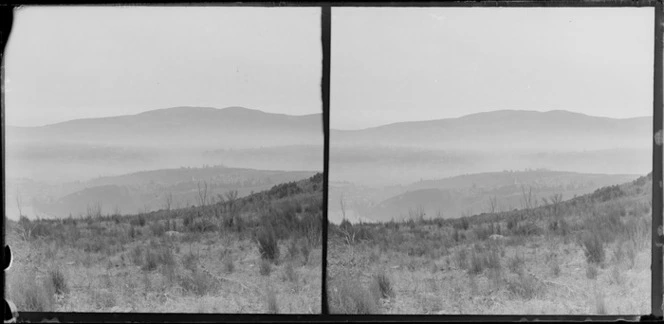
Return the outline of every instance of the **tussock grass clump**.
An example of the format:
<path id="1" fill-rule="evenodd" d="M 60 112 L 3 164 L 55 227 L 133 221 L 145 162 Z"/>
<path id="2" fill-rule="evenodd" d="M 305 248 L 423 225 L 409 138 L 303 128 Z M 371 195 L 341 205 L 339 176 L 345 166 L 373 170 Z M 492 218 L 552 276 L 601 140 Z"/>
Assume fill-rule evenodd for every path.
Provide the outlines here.
<path id="1" fill-rule="evenodd" d="M 623 248 L 623 242 L 617 242 L 613 249 L 613 256 L 612 260 L 615 264 L 619 264 L 622 263 L 625 258 L 625 254 L 626 254 Z"/>
<path id="2" fill-rule="evenodd" d="M 604 294 L 600 291 L 596 291 L 595 294 L 595 313 L 598 315 L 605 315 L 608 313 L 605 302 Z"/>
<path id="3" fill-rule="evenodd" d="M 299 253 L 299 249 L 297 244 L 297 240 L 293 239 L 291 239 L 288 244 L 287 251 L 287 258 L 290 260 L 296 259 Z"/>
<path id="4" fill-rule="evenodd" d="M 269 314 L 277 314 L 279 311 L 279 309 L 277 301 L 277 297 L 276 293 L 274 289 L 271 288 L 267 290 L 265 298 L 266 306 L 268 315 Z"/>
<path id="5" fill-rule="evenodd" d="M 610 279 L 612 283 L 620 286 L 621 285 L 625 282 L 625 277 L 621 272 L 618 266 L 614 266 L 611 271 L 610 274 Z"/>
<path id="6" fill-rule="evenodd" d="M 379 296 L 381 298 L 395 298 L 395 292 L 392 285 L 391 280 L 385 272 L 381 270 L 373 276 L 372 285 L 378 288 Z"/>
<path id="7" fill-rule="evenodd" d="M 184 255 L 181 261 L 184 267 L 194 272 L 197 267 L 199 258 L 197 255 L 190 251 L 190 252 Z"/>
<path id="8" fill-rule="evenodd" d="M 297 273 L 296 272 L 292 264 L 290 262 L 285 265 L 284 270 L 283 277 L 284 281 L 288 281 L 293 283 L 297 283 L 298 279 Z"/>
<path id="9" fill-rule="evenodd" d="M 47 278 L 54 289 L 55 294 L 65 294 L 69 292 L 69 287 L 68 289 L 67 281 L 65 276 L 59 267 L 56 267 L 49 269 Z"/>
<path id="10" fill-rule="evenodd" d="M 581 236 L 581 240 L 580 242 L 583 249 L 588 263 L 599 264 L 605 260 L 605 255 L 604 244 L 602 240 L 598 234 L 587 232 Z"/>
<path id="11" fill-rule="evenodd" d="M 202 271 L 192 271 L 192 274 L 188 276 L 184 276 L 180 278 L 180 285 L 184 291 L 193 293 L 197 296 L 204 296 L 210 292 L 216 291 L 218 282 L 208 274 Z"/>
<path id="12" fill-rule="evenodd" d="M 488 252 L 476 252 L 474 249 L 471 253 L 470 262 L 470 266 L 468 269 L 469 274 L 474 275 L 479 274 L 483 272 L 485 268 L 494 269 L 498 270 L 501 268 L 500 257 L 496 250 L 492 250 Z"/>
<path id="13" fill-rule="evenodd" d="M 115 306 L 117 302 L 116 297 L 112 292 L 104 290 L 95 290 L 91 292 L 91 298 L 92 302 L 97 308 L 102 309 L 106 309 L 111 308 Z"/>
<path id="14" fill-rule="evenodd" d="M 302 245 L 300 247 L 300 251 L 302 255 L 303 259 L 303 265 L 309 264 L 308 263 L 311 250 L 311 246 L 310 245 L 307 241 L 303 241 Z"/>
<path id="15" fill-rule="evenodd" d="M 379 314 L 379 309 L 371 293 L 358 282 L 354 280 L 343 280 L 330 287 L 329 296 L 330 306 L 330 312 L 334 314 Z"/>
<path id="16" fill-rule="evenodd" d="M 234 272 L 235 268 L 235 266 L 232 255 L 227 255 L 223 260 L 223 265 L 224 271 L 228 274 L 230 274 Z"/>
<path id="17" fill-rule="evenodd" d="M 589 279 L 596 279 L 598 275 L 598 271 L 597 266 L 591 263 L 590 262 L 587 266 L 586 271 L 586 277 Z"/>
<path id="18" fill-rule="evenodd" d="M 31 271 L 26 273 L 16 271 L 11 276 L 7 276 L 8 285 L 7 298 L 14 302 L 17 308 L 22 311 L 31 311 L 42 312 L 53 311 L 55 302 L 53 286 L 46 280 L 43 281 L 35 280 L 37 274 Z"/>
<path id="19" fill-rule="evenodd" d="M 523 272 L 523 268 L 525 264 L 525 259 L 521 256 L 519 254 L 515 254 L 515 256 L 514 257 L 509 259 L 508 263 L 508 267 L 512 272 L 516 274 L 520 274 Z"/>
<path id="20" fill-rule="evenodd" d="M 628 264 L 630 268 L 633 268 L 636 264 L 636 259 L 638 251 L 635 244 L 631 242 L 627 242 L 625 249 L 625 253 L 629 262 Z"/>
<path id="21" fill-rule="evenodd" d="M 467 250 L 463 248 L 462 248 L 457 251 L 455 260 L 457 265 L 460 269 L 468 269 Z"/>
<path id="22" fill-rule="evenodd" d="M 508 292 L 513 296 L 518 298 L 527 299 L 533 299 L 539 294 L 542 287 L 540 282 L 536 278 L 531 275 L 527 274 L 523 274 L 515 278 L 507 280 L 507 284 L 506 287 Z"/>
<path id="23" fill-rule="evenodd" d="M 550 263 L 552 274 L 555 278 L 556 277 L 560 276 L 561 272 L 561 268 L 559 262 L 553 262 L 551 263 Z"/>
<path id="24" fill-rule="evenodd" d="M 265 227 L 259 231 L 257 235 L 257 239 L 259 251 L 261 258 L 265 260 L 269 260 L 273 262 L 277 261 L 279 256 L 279 252 L 278 241 L 275 232 L 270 228 L 265 228 Z"/>
<path id="25" fill-rule="evenodd" d="M 130 257 L 133 263 L 138 266 L 142 266 L 143 264 L 143 252 L 141 247 L 140 246 L 136 246 L 136 247 L 132 249 L 130 253 Z"/>
<path id="26" fill-rule="evenodd" d="M 259 265 L 259 273 L 263 276 L 269 276 L 272 270 L 272 267 L 270 262 L 264 259 L 261 259 Z"/>
<path id="27" fill-rule="evenodd" d="M 159 250 L 153 251 L 147 248 L 145 255 L 145 262 L 142 267 L 142 270 L 147 271 L 152 271 L 156 269 L 161 264 L 162 264 L 168 267 L 175 265 L 175 260 L 173 255 L 170 249 L 164 248 Z"/>

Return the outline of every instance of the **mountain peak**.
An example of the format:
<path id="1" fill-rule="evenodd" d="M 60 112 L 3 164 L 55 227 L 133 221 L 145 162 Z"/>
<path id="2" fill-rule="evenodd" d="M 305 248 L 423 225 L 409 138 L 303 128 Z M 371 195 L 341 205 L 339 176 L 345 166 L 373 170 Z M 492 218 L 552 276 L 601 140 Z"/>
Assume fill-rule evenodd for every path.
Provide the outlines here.
<path id="1" fill-rule="evenodd" d="M 261 112 L 263 111 L 253 109 L 243 108 L 245 107 L 234 106 L 223 108 L 206 107 L 190 106 L 179 106 L 175 107 L 165 108 L 146 111 L 136 115 L 146 115 L 163 114 L 180 113 L 211 112 L 222 112 L 220 111 L 229 112 L 247 112 L 251 111 L 256 112 Z"/>

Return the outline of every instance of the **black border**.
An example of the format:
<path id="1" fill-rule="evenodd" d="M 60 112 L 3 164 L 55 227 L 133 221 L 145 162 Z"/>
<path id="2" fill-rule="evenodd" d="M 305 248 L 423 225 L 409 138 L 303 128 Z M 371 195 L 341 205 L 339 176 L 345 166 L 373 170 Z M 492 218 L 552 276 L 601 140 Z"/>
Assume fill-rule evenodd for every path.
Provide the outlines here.
<path id="1" fill-rule="evenodd" d="M 329 148 L 330 124 L 329 120 L 330 98 L 330 77 L 331 55 L 331 10 L 330 6 L 321 7 L 321 27 L 322 53 L 323 58 L 322 63 L 322 81 L 321 86 L 323 103 L 324 147 L 323 211 L 324 217 L 322 229 L 323 230 L 322 237 L 323 242 L 322 247 L 322 270 L 321 301 L 322 302 L 321 309 L 321 314 L 329 314 L 327 298 L 327 253 L 328 231 L 328 212 L 329 188 L 328 184 L 329 178 Z"/>
<path id="2" fill-rule="evenodd" d="M 664 30 L 664 15 L 662 2 L 658 2 L 655 7 L 654 32 L 654 80 L 653 84 L 654 88 L 653 109 L 653 164 L 652 187 L 652 218 L 651 279 L 651 315 L 661 319 L 663 315 L 663 280 L 662 271 L 663 267 L 662 242 L 661 232 L 663 219 L 662 218 L 663 207 L 662 204 L 663 195 L 662 180 L 664 166 L 662 145 L 663 113 L 663 74 L 662 55 L 663 45 L 662 41 Z"/>
<path id="3" fill-rule="evenodd" d="M 326 292 L 326 262 L 323 262 L 322 303 L 322 315 L 216 314 L 162 313 L 67 313 L 45 312 L 20 312 L 19 322 L 28 321 L 56 320 L 62 322 L 228 322 L 236 323 L 255 322 L 318 322 L 322 323 L 345 322 L 399 322 L 403 321 L 420 322 L 461 321 L 497 322 L 530 321 L 562 321 L 567 322 L 596 321 L 662 321 L 662 245 L 664 241 L 658 232 L 662 225 L 663 198 L 662 177 L 663 170 L 662 143 L 657 136 L 661 136 L 663 114 L 662 110 L 663 100 L 662 40 L 664 29 L 664 8 L 661 0 L 643 0 L 527 1 L 467 1 L 445 2 L 420 1 L 414 2 L 379 2 L 305 1 L 210 3 L 167 3 L 147 0 L 139 5 L 192 6 L 296 7 L 321 7 L 321 14 L 323 57 L 323 72 L 321 86 L 323 100 L 324 148 L 324 192 L 323 211 L 324 218 L 323 231 L 323 261 L 327 258 L 327 223 L 329 151 L 330 64 L 331 24 L 331 7 L 655 7 L 655 34 L 653 124 L 653 203 L 652 272 L 661 274 L 652 278 L 652 313 L 648 315 L 619 315 L 615 316 L 589 315 L 370 315 L 363 316 L 351 315 L 328 315 Z M 0 4 L 0 34 L 2 38 L 0 60 L 10 32 L 14 8 L 21 5 L 50 4 L 45 2 L 18 1 L 11 4 Z M 2 132 L 2 153 L 4 166 L 4 92 L 0 97 Z M 81 2 L 68 2 L 63 5 L 93 5 L 97 3 Z M 137 5 L 131 3 L 109 2 L 103 5 Z M 4 189 L 4 167 L 1 181 Z M 2 205 L 4 211 L 5 198 L 3 194 Z M 4 81 L 4 67 L 0 72 Z M 4 246 L 5 241 L 4 232 L 1 240 Z M 5 221 L 4 216 L 2 223 L 4 229 Z"/>

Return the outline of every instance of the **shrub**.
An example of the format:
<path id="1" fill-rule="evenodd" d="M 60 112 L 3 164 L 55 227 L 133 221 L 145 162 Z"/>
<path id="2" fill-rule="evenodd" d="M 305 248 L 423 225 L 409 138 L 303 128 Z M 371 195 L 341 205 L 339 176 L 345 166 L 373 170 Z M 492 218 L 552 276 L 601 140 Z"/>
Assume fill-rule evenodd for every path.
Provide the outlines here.
<path id="1" fill-rule="evenodd" d="M 618 242 L 614 247 L 613 252 L 613 259 L 612 259 L 615 264 L 621 264 L 625 257 L 625 252 L 623 249 L 623 244 L 622 242 Z"/>
<path id="2" fill-rule="evenodd" d="M 270 288 L 270 289 L 267 290 L 266 297 L 266 303 L 267 313 L 272 314 L 277 314 L 278 312 L 278 307 L 276 294 L 274 290 Z"/>
<path id="3" fill-rule="evenodd" d="M 395 293 L 392 286 L 390 279 L 384 271 L 380 271 L 373 276 L 373 284 L 378 288 L 378 292 L 380 292 L 380 298 L 395 298 Z"/>
<path id="4" fill-rule="evenodd" d="M 48 272 L 48 278 L 54 289 L 56 294 L 64 294 L 69 292 L 68 286 L 65 277 L 60 268 L 51 268 Z"/>
<path id="5" fill-rule="evenodd" d="M 474 248 L 471 252 L 470 262 L 470 266 L 468 270 L 469 274 L 474 275 L 479 274 L 483 272 L 484 268 L 488 268 L 496 270 L 500 270 L 501 266 L 500 262 L 500 258 L 496 250 L 492 250 L 486 253 L 482 252 L 476 252 Z"/>
<path id="6" fill-rule="evenodd" d="M 190 276 L 186 276 L 182 277 L 180 281 L 180 285 L 184 291 L 193 292 L 197 296 L 204 296 L 209 292 L 213 292 L 218 288 L 216 280 L 206 273 L 201 271 L 194 270 Z"/>
<path id="7" fill-rule="evenodd" d="M 501 269 L 500 256 L 497 250 L 498 249 L 492 248 L 485 257 L 486 266 L 490 269 L 495 270 L 499 270 Z"/>
<path id="8" fill-rule="evenodd" d="M 284 268 L 284 272 L 283 279 L 290 282 L 296 283 L 298 279 L 297 274 L 294 269 L 292 263 L 288 263 Z"/>
<path id="9" fill-rule="evenodd" d="M 185 268 L 190 270 L 194 272 L 197 267 L 198 261 L 198 256 L 192 252 L 190 250 L 190 252 L 184 255 L 181 262 Z"/>
<path id="10" fill-rule="evenodd" d="M 586 272 L 586 277 L 589 279 L 596 279 L 598 274 L 598 270 L 596 266 L 594 264 L 590 263 L 587 265 Z"/>
<path id="11" fill-rule="evenodd" d="M 539 282 L 532 275 L 526 274 L 521 274 L 517 278 L 508 280 L 506 286 L 509 293 L 514 296 L 525 299 L 532 299 L 536 297 L 540 291 L 541 286 Z"/>
<path id="12" fill-rule="evenodd" d="M 153 251 L 148 248 L 145 254 L 145 262 L 142 268 L 142 270 L 146 271 L 150 271 L 154 270 L 161 264 L 169 267 L 175 265 L 174 257 L 170 249 L 166 248 L 163 248 L 157 251 Z"/>
<path id="13" fill-rule="evenodd" d="M 352 280 L 344 280 L 336 285 L 330 287 L 329 297 L 330 305 L 330 312 L 334 314 L 375 314 L 379 313 L 377 305 L 370 292 L 364 288 L 362 286 L 359 282 Z"/>
<path id="14" fill-rule="evenodd" d="M 257 237 L 259 252 L 262 259 L 273 261 L 277 261 L 279 256 L 279 251 L 278 242 L 276 236 L 274 232 L 271 228 L 267 229 L 265 227 L 259 231 Z"/>
<path id="15" fill-rule="evenodd" d="M 508 261 L 508 267 L 513 273 L 517 274 L 521 274 L 523 270 L 523 267 L 525 263 L 525 259 L 516 253 L 515 256 Z"/>
<path id="16" fill-rule="evenodd" d="M 629 242 L 626 244 L 625 253 L 629 262 L 629 267 L 631 268 L 635 267 L 637 254 L 638 252 L 634 243 L 633 242 Z"/>
<path id="17" fill-rule="evenodd" d="M 303 241 L 303 242 L 300 248 L 301 253 L 304 259 L 303 262 L 303 264 L 307 264 L 309 260 L 309 257 L 311 250 L 310 246 L 307 241 Z"/>
<path id="18" fill-rule="evenodd" d="M 297 244 L 297 242 L 295 239 L 291 239 L 289 242 L 288 247 L 288 251 L 287 249 L 288 255 L 288 259 L 292 260 L 296 258 L 299 252 Z"/>
<path id="19" fill-rule="evenodd" d="M 150 229 L 153 235 L 158 237 L 163 236 L 166 231 L 165 227 L 160 222 L 156 221 L 150 225 Z"/>
<path id="20" fill-rule="evenodd" d="M 608 313 L 606 307 L 605 303 L 604 296 L 601 292 L 597 291 L 595 293 L 595 311 L 597 315 L 605 315 Z"/>
<path id="21" fill-rule="evenodd" d="M 261 259 L 259 265 L 259 271 L 261 275 L 265 276 L 269 276 L 271 272 L 272 268 L 271 267 L 271 263 L 268 261 L 264 259 Z"/>
<path id="22" fill-rule="evenodd" d="M 618 267 L 619 266 L 614 266 L 610 273 L 610 276 L 611 282 L 617 285 L 621 285 L 624 283 L 625 279 L 624 275 L 621 273 Z"/>
<path id="23" fill-rule="evenodd" d="M 551 264 L 551 267 L 552 273 L 554 277 L 558 277 L 560 275 L 561 271 L 560 265 L 559 262 L 553 262 L 549 264 Z"/>
<path id="24" fill-rule="evenodd" d="M 8 299 L 12 300 L 20 311 L 25 311 L 44 312 L 53 311 L 55 301 L 53 287 L 49 283 L 45 281 L 40 285 L 40 281 L 35 280 L 36 273 L 32 272 L 25 273 L 23 272 L 14 272 L 11 277 L 7 276 L 9 284 L 7 290 Z"/>
<path id="25" fill-rule="evenodd" d="M 585 254 L 587 261 L 590 263 L 598 264 L 604 261 L 605 257 L 604 244 L 598 235 L 592 233 L 586 232 L 581 238 L 581 244 Z"/>
<path id="26" fill-rule="evenodd" d="M 137 247 L 133 248 L 130 254 L 131 259 L 134 264 L 138 266 L 142 266 L 143 264 L 143 255 L 142 248 L 139 246 L 135 246 Z"/>
<path id="27" fill-rule="evenodd" d="M 466 269 L 468 268 L 467 255 L 467 250 L 463 248 L 462 248 L 457 251 L 456 258 L 456 262 L 457 264 L 460 269 Z"/>
<path id="28" fill-rule="evenodd" d="M 235 267 L 232 255 L 227 255 L 223 260 L 223 264 L 225 272 L 229 274 L 233 272 L 235 268 Z"/>
<path id="29" fill-rule="evenodd" d="M 104 290 L 94 290 L 91 294 L 92 303 L 98 308 L 104 309 L 105 308 L 111 308 L 115 306 L 117 301 L 115 296 L 112 292 Z"/>

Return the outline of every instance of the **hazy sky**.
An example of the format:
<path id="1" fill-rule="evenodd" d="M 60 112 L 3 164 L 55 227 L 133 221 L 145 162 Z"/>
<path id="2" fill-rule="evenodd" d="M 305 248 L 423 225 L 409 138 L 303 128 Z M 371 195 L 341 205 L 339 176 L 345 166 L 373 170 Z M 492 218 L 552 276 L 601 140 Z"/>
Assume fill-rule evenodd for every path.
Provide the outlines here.
<path id="1" fill-rule="evenodd" d="M 341 129 L 363 128 L 402 121 L 439 119 L 501 109 L 535 110 L 544 111 L 562 109 L 593 115 L 620 118 L 652 115 L 653 77 L 654 8 L 332 8 L 331 107 L 331 127 Z"/>
<path id="2" fill-rule="evenodd" d="M 322 58 L 319 8 L 242 8 L 220 7 L 61 7 L 27 7 L 17 10 L 6 53 L 6 121 L 7 125 L 28 126 L 40 125 L 78 118 L 134 114 L 149 110 L 178 106 L 200 106 L 215 107 L 240 106 L 272 112 L 300 115 L 322 112 L 320 89 Z"/>

